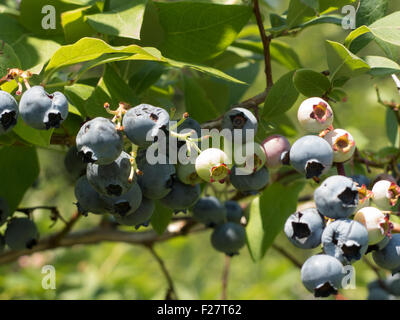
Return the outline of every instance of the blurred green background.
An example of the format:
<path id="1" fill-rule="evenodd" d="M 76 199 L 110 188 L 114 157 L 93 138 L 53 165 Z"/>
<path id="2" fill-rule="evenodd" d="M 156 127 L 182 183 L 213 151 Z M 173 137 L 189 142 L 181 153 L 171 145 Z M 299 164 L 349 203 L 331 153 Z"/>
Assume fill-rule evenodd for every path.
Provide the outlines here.
<path id="1" fill-rule="evenodd" d="M 58 249 L 21 257 L 16 263 L 0 266 L 0 299 L 163 299 L 168 285 L 157 263 L 146 248 L 125 244 L 103 243 L 97 245 Z M 221 295 L 221 280 L 225 257 L 211 248 L 209 231 L 158 244 L 154 247 L 163 259 L 173 278 L 179 299 L 219 299 Z M 261 262 L 254 263 L 245 247 L 240 255 L 233 258 L 229 277 L 228 298 L 233 299 L 313 299 L 312 295 L 305 290 L 300 281 L 300 270 L 271 247 Z M 361 149 L 377 150 L 390 145 L 385 129 L 385 108 L 377 103 L 374 84 L 379 85 L 384 99 L 400 101 L 395 85 L 390 77 L 383 79 L 373 79 L 369 75 L 350 80 L 344 88 L 348 94 L 348 101 L 334 104 L 335 116 L 341 126 L 352 133 Z M 64 171 L 63 160 L 66 149 L 57 151 L 40 149 L 41 174 L 37 184 L 26 195 L 21 206 L 50 205 L 57 206 L 66 218 L 74 212 L 73 183 Z M 319 25 L 305 30 L 295 38 L 282 38 L 296 50 L 304 67 L 322 71 L 327 69 L 324 41 L 328 39 L 343 42 L 349 32 L 337 26 Z M 365 299 L 367 295 L 366 284 L 377 277 L 362 261 L 355 264 L 357 289 L 341 291 L 345 297 L 351 299 Z M 57 290 L 44 290 L 41 285 L 43 275 L 41 271 L 42 265 L 55 265 Z M 281 233 L 275 242 L 289 251 L 300 261 L 304 261 L 313 252 L 296 250 Z M 257 78 L 246 91 L 245 98 L 261 92 L 266 85 L 261 64 Z M 34 215 L 42 234 L 48 233 L 51 223 L 48 212 L 37 210 Z M 99 217 L 91 215 L 80 220 L 75 229 L 89 227 L 99 222 Z M 278 79 L 286 70 L 274 62 L 273 67 L 274 80 Z M 276 12 L 283 12 L 289 1 L 275 1 L 277 5 Z M 293 121 L 302 96 L 288 113 Z M 379 52 L 378 48 L 371 45 L 360 54 Z M 391 0 L 391 11 L 400 10 L 400 3 Z M 55 229 L 62 227 L 62 222 L 57 222 Z"/>

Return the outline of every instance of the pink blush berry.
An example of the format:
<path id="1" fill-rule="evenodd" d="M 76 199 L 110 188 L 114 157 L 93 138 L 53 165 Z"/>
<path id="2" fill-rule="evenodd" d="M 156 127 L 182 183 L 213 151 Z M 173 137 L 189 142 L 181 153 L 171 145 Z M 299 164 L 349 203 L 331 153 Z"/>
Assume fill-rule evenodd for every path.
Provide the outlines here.
<path id="1" fill-rule="evenodd" d="M 290 144 L 288 140 L 284 136 L 278 135 L 272 135 L 263 140 L 262 146 L 266 155 L 266 166 L 269 168 L 279 168 L 282 164 L 281 157 L 283 153 L 290 150 Z"/>

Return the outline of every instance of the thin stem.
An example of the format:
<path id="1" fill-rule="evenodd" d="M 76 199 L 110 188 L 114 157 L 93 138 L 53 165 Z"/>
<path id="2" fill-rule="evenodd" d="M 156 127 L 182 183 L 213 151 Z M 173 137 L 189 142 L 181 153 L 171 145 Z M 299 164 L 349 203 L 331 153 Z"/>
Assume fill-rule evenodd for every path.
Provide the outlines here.
<path id="1" fill-rule="evenodd" d="M 301 269 L 302 267 L 302 263 L 300 262 L 293 256 L 283 248 L 279 246 L 276 244 L 272 244 L 272 247 L 282 255 L 292 262 L 297 268 Z"/>
<path id="2" fill-rule="evenodd" d="M 346 176 L 345 169 L 343 163 L 335 163 L 335 165 L 337 169 L 338 175 Z"/>
<path id="3" fill-rule="evenodd" d="M 258 0 L 253 0 L 253 10 L 256 18 L 259 31 L 263 45 L 264 57 L 265 67 L 265 71 L 267 83 L 267 88 L 269 88 L 273 86 L 272 70 L 271 64 L 271 60 L 270 47 L 271 38 L 267 37 L 265 31 L 261 14 Z"/>
<path id="4" fill-rule="evenodd" d="M 148 247 L 153 256 L 156 260 L 161 268 L 162 272 L 166 279 L 168 284 L 168 290 L 166 295 L 165 300 L 178 300 L 173 281 L 168 270 L 165 265 L 164 261 L 162 259 L 156 252 L 154 249 L 153 245 L 152 245 Z"/>
<path id="5" fill-rule="evenodd" d="M 227 300 L 227 290 L 229 277 L 230 265 L 231 261 L 231 257 L 227 255 L 225 255 L 225 261 L 222 276 L 222 289 L 221 300 Z"/>

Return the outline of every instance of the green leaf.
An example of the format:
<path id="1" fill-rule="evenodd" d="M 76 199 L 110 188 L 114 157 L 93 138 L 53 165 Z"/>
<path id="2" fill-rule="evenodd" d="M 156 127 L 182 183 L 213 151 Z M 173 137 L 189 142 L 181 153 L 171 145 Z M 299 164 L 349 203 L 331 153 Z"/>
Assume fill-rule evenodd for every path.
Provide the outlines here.
<path id="1" fill-rule="evenodd" d="M 291 71 L 280 78 L 274 85 L 270 90 L 265 101 L 263 109 L 262 118 L 266 119 L 275 117 L 284 113 L 290 109 L 296 101 L 299 95 L 299 94 L 293 82 L 293 76 L 296 71 Z"/>
<path id="2" fill-rule="evenodd" d="M 361 26 L 353 31 L 346 37 L 345 42 L 345 46 L 349 49 L 354 40 L 363 35 L 372 31 L 366 26 Z"/>
<path id="3" fill-rule="evenodd" d="M 261 260 L 274 241 L 276 237 L 283 229 L 284 224 L 289 215 L 296 211 L 298 195 L 304 186 L 304 182 L 300 181 L 285 186 L 278 183 L 274 183 L 267 188 L 261 195 L 253 200 L 250 205 L 250 217 L 249 222 L 246 228 L 247 240 L 248 247 L 252 258 L 255 262 Z"/>
<path id="4" fill-rule="evenodd" d="M 322 13 L 325 14 L 329 12 L 335 11 L 345 6 L 345 5 L 349 5 L 356 2 L 356 0 L 319 0 L 320 10 L 321 15 Z"/>
<path id="5" fill-rule="evenodd" d="M 290 70 L 301 68 L 301 63 L 299 57 L 292 47 L 286 43 L 278 40 L 273 40 L 270 45 L 270 49 L 271 59 L 275 61 Z M 258 41 L 244 40 L 236 40 L 233 44 L 233 46 L 244 49 L 249 50 L 255 53 L 264 55 L 262 42 Z"/>
<path id="6" fill-rule="evenodd" d="M 161 57 L 158 51 L 152 48 L 143 48 L 137 45 L 132 45 L 124 47 L 112 47 L 102 40 L 94 38 L 82 38 L 74 44 L 63 46 L 55 52 L 46 68 L 46 71 L 48 76 L 56 71 L 56 70 L 79 63 L 90 61 L 98 58 L 106 54 L 127 54 L 126 58 L 121 58 L 120 60 L 130 59 L 147 60 L 161 60 Z"/>
<path id="7" fill-rule="evenodd" d="M 172 209 L 167 208 L 158 201 L 156 201 L 155 204 L 155 210 L 151 218 L 151 224 L 154 230 L 160 235 L 162 235 L 168 226 L 171 220 L 173 213 Z"/>
<path id="8" fill-rule="evenodd" d="M 327 54 L 328 64 L 331 75 L 332 82 L 337 81 L 342 84 L 351 78 L 362 74 L 368 72 L 370 68 L 368 64 L 360 58 L 355 55 L 349 51 L 346 47 L 339 43 L 327 40 L 326 43 Z"/>
<path id="9" fill-rule="evenodd" d="M 155 62 L 147 61 L 139 61 L 138 70 L 133 74 L 129 80 L 130 87 L 134 90 L 135 94 L 139 94 L 148 89 L 152 85 L 157 82 L 165 70 L 165 67 L 161 64 Z"/>
<path id="10" fill-rule="evenodd" d="M 157 61 L 180 69 L 187 67 L 230 81 L 238 83 L 244 83 L 236 79 L 217 69 L 207 66 L 195 64 L 176 61 L 162 57 L 160 52 L 155 48 L 148 47 L 144 48 L 137 45 L 133 45 L 118 47 L 112 47 L 102 40 L 94 38 L 84 38 L 71 45 L 63 46 L 55 52 L 46 68 L 46 79 L 49 79 L 54 72 L 58 70 L 78 63 L 89 62 L 89 68 L 113 61 L 136 60 Z"/>
<path id="11" fill-rule="evenodd" d="M 11 212 L 14 212 L 21 201 L 25 193 L 37 179 L 39 174 L 39 164 L 35 148 L 31 147 L 22 147 L 10 146 L 0 148 L 0 166 L 3 170 L 0 170 L 0 196 L 6 199 L 10 207 Z"/>
<path id="12" fill-rule="evenodd" d="M 317 12 L 309 6 L 305 4 L 300 0 L 291 0 L 289 6 L 287 18 L 287 24 L 289 28 L 292 28 L 312 19 L 312 18 L 316 16 Z"/>
<path id="13" fill-rule="evenodd" d="M 386 115 L 385 119 L 386 129 L 386 134 L 392 146 L 398 146 L 400 137 L 399 136 L 399 130 L 398 125 L 397 118 L 394 111 L 389 108 L 386 108 Z"/>
<path id="14" fill-rule="evenodd" d="M 233 42 L 240 31 L 248 21 L 252 14 L 251 6 L 235 5 L 226 5 L 185 1 L 180 2 L 159 2 L 155 3 L 158 10 L 159 21 L 165 33 L 165 39 L 160 48 L 164 56 L 181 61 L 199 62 L 207 60 L 222 52 Z"/>
<path id="15" fill-rule="evenodd" d="M 360 1 L 360 5 L 356 15 L 356 24 L 358 27 L 364 25 L 369 25 L 379 19 L 384 17 L 387 13 L 389 1 L 387 0 L 364 0 Z"/>
<path id="16" fill-rule="evenodd" d="M 214 104 L 212 100 L 207 96 L 207 91 L 203 89 L 196 78 L 184 76 L 184 94 L 186 109 L 190 116 L 200 122 L 204 122 L 215 118 L 219 116 L 221 112 L 218 109 Z"/>
<path id="17" fill-rule="evenodd" d="M 399 46 L 400 44 L 400 11 L 397 11 L 375 22 L 369 26 L 370 30 L 374 33 L 375 36 L 386 42 Z"/>
<path id="18" fill-rule="evenodd" d="M 25 124 L 21 118 L 19 118 L 17 122 L 17 124 L 13 129 L 14 133 L 18 135 L 21 139 L 31 144 L 39 146 L 46 147 L 50 145 L 50 142 L 53 131 L 53 129 L 45 130 L 37 130 L 32 128 L 26 124 Z"/>
<path id="19" fill-rule="evenodd" d="M 300 0 L 302 3 L 313 9 L 317 12 L 319 11 L 319 1 L 317 0 Z"/>
<path id="20" fill-rule="evenodd" d="M 31 36 L 27 32 L 18 22 L 16 19 L 5 14 L 0 14 L 0 39 L 9 44 L 13 48 L 21 63 L 21 69 L 25 70 L 29 70 L 35 73 L 39 73 L 43 66 L 60 46 L 53 38 L 49 37 L 43 39 Z"/>
<path id="21" fill-rule="evenodd" d="M 69 3 L 64 3 L 59 0 L 22 0 L 20 7 L 20 14 L 19 21 L 22 26 L 34 33 L 41 36 L 48 36 L 61 35 L 63 32 L 61 24 L 61 14 L 66 11 L 71 10 L 76 8 L 76 6 Z M 48 19 L 45 17 L 51 17 L 52 11 L 46 11 L 46 13 L 42 13 L 43 8 L 49 5 L 54 8 L 55 19 L 56 17 L 55 29 L 50 28 L 48 29 L 43 28 L 42 22 L 48 22 Z"/>
<path id="22" fill-rule="evenodd" d="M 85 14 L 93 7 L 87 6 L 80 8 L 64 12 L 61 16 L 61 22 L 65 38 L 68 43 L 77 41 L 81 38 L 92 35 L 95 32 L 91 26 L 87 24 Z"/>
<path id="23" fill-rule="evenodd" d="M 347 94 L 343 89 L 339 88 L 333 88 L 328 95 L 329 97 L 338 102 L 345 102 L 347 99 Z"/>
<path id="24" fill-rule="evenodd" d="M 372 76 L 385 76 L 400 72 L 400 66 L 394 61 L 384 57 L 378 56 L 365 56 L 364 60 L 370 67 L 371 68 L 369 72 Z"/>
<path id="25" fill-rule="evenodd" d="M 86 114 L 91 118 L 100 116 L 107 117 L 111 116 L 104 110 L 104 103 L 107 102 L 111 104 L 111 108 L 116 108 L 119 102 L 125 102 L 132 105 L 135 105 L 139 102 L 136 96 L 132 91 L 128 84 L 123 81 L 113 68 L 107 66 L 105 71 L 98 84 L 90 97 L 86 102 L 85 107 Z"/>
<path id="26" fill-rule="evenodd" d="M 327 15 L 323 16 L 320 16 L 310 20 L 298 26 L 303 29 L 308 27 L 320 24 L 333 24 L 341 26 L 343 17 L 338 15 Z"/>
<path id="27" fill-rule="evenodd" d="M 88 24 L 97 31 L 104 34 L 135 39 L 140 39 L 140 34 L 147 0 L 136 0 L 134 1 L 130 1 L 118 7 L 115 7 L 108 11 L 101 13 L 86 16 Z"/>
<path id="28" fill-rule="evenodd" d="M 5 42 L 0 50 L 1 54 L 0 55 L 0 77 L 4 76 L 7 72 L 8 67 L 9 68 L 21 68 L 21 63 L 18 57 L 12 47 L 6 43 Z"/>
<path id="29" fill-rule="evenodd" d="M 86 118 L 88 115 L 84 107 L 86 102 L 91 96 L 93 93 L 95 89 L 94 87 L 88 85 L 76 83 L 75 85 L 65 87 L 64 92 L 69 102 L 78 109 L 81 115 Z"/>
<path id="30" fill-rule="evenodd" d="M 302 69 L 296 71 L 293 78 L 293 81 L 296 88 L 300 93 L 307 97 L 321 97 L 328 92 L 331 87 L 331 83 L 327 77 L 320 73 L 309 69 Z"/>

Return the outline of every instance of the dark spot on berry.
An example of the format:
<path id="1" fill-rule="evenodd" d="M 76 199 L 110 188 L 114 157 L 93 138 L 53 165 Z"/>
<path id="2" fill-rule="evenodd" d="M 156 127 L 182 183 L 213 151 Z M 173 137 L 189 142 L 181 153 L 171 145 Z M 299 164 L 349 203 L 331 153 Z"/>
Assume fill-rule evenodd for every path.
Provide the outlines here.
<path id="1" fill-rule="evenodd" d="M 89 151 L 85 152 L 83 151 L 79 151 L 78 154 L 80 158 L 81 158 L 84 163 L 93 163 L 96 161 L 93 158 L 93 153 Z"/>
<path id="2" fill-rule="evenodd" d="M 336 237 L 337 235 L 338 234 L 334 233 L 332 239 L 332 243 L 336 245 L 337 245 L 338 241 Z"/>
<path id="3" fill-rule="evenodd" d="M 306 173 L 306 178 L 309 179 L 315 177 L 319 177 L 322 173 L 325 167 L 319 162 L 315 161 L 308 161 L 305 169 Z"/>
<path id="4" fill-rule="evenodd" d="M 350 206 L 354 206 L 357 204 L 356 201 L 358 195 L 358 191 L 355 191 L 347 187 L 338 197 L 344 204 Z"/>
<path id="5" fill-rule="evenodd" d="M 123 202 L 121 202 L 114 205 L 114 209 L 120 216 L 124 216 L 130 211 L 131 207 L 129 203 L 130 202 L 125 201 Z"/>
<path id="6" fill-rule="evenodd" d="M 122 187 L 120 185 L 116 185 L 110 184 L 106 187 L 107 194 L 109 195 L 120 196 L 122 193 Z"/>
<path id="7" fill-rule="evenodd" d="M 365 254 L 367 254 L 374 251 L 378 251 L 379 250 L 379 246 L 375 244 L 376 245 L 372 245 L 368 246 L 367 250 Z"/>
<path id="8" fill-rule="evenodd" d="M 281 156 L 281 161 L 283 165 L 290 165 L 290 155 L 289 151 L 286 151 L 282 153 Z"/>
<path id="9" fill-rule="evenodd" d="M 341 250 L 342 248 L 343 254 L 346 257 L 348 261 L 351 261 L 352 259 L 356 259 L 360 258 L 360 246 L 355 244 L 350 246 L 344 245 L 342 245 Z"/>
<path id="10" fill-rule="evenodd" d="M 54 95 L 52 95 L 46 94 L 48 98 L 52 100 L 54 97 Z"/>
<path id="11" fill-rule="evenodd" d="M 60 113 L 49 113 L 48 116 L 48 120 L 49 121 L 45 122 L 46 130 L 50 129 L 51 128 L 59 128 L 60 126 L 60 122 L 63 120 Z"/>
<path id="12" fill-rule="evenodd" d="M 325 282 L 323 285 L 315 289 L 314 290 L 314 296 L 317 297 L 324 297 L 324 298 L 329 296 L 332 294 L 336 295 L 338 293 L 337 289 L 332 286 L 330 282 Z"/>
<path id="13" fill-rule="evenodd" d="M 36 239 L 32 239 L 26 243 L 26 248 L 28 249 L 32 249 L 36 244 L 37 246 L 37 241 Z"/>
<path id="14" fill-rule="evenodd" d="M 167 188 L 172 188 L 173 184 L 173 176 L 169 176 L 171 177 L 166 181 L 166 184 L 165 184 Z"/>
<path id="15" fill-rule="evenodd" d="M 298 222 L 292 222 L 293 233 L 293 237 L 300 239 L 306 238 L 310 236 L 311 232 L 307 224 Z"/>
<path id="16" fill-rule="evenodd" d="M 247 121 L 247 117 L 241 112 L 235 115 L 230 116 L 231 121 L 234 129 L 242 129 L 245 125 Z"/>
<path id="17" fill-rule="evenodd" d="M 5 130 L 9 129 L 11 126 L 15 125 L 17 121 L 16 118 L 16 113 L 15 111 L 11 111 L 9 112 L 5 112 L 1 115 L 0 120 L 0 122 L 2 126 L 4 129 Z"/>
<path id="18" fill-rule="evenodd" d="M 152 113 L 151 113 L 149 117 L 151 117 L 149 118 L 155 122 L 157 122 L 159 118 L 156 114 Z"/>

